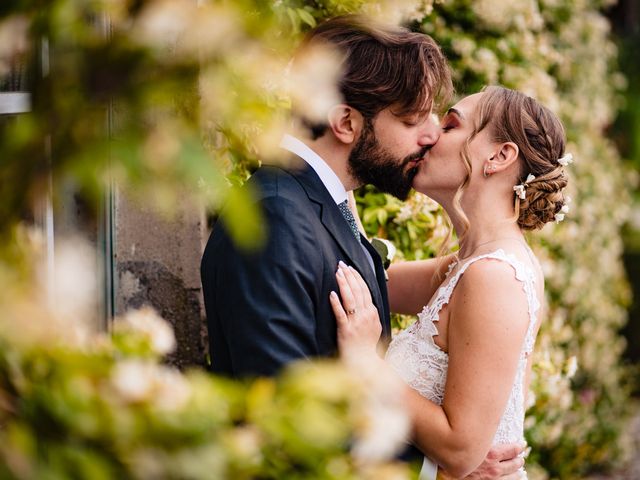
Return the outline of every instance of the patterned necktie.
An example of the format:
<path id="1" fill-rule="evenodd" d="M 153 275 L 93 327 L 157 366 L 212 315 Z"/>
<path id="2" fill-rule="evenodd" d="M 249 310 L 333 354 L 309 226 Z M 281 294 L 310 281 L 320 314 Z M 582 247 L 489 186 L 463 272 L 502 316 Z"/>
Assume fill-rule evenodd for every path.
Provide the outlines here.
<path id="1" fill-rule="evenodd" d="M 347 199 L 346 200 L 338 204 L 339 209 L 347 222 L 353 234 L 358 241 L 360 241 L 360 234 L 354 217 L 349 207 Z"/>

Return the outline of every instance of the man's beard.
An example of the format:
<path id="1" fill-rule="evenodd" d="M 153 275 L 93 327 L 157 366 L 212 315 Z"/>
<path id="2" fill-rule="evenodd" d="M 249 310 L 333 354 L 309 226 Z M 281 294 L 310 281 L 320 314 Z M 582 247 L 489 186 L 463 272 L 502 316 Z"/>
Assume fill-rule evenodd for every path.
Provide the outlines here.
<path id="1" fill-rule="evenodd" d="M 418 165 L 406 171 L 405 167 L 409 162 L 417 160 L 424 156 L 429 147 L 425 147 L 420 151 L 407 156 L 401 160 L 389 153 L 379 144 L 370 121 L 365 121 L 362 133 L 348 159 L 348 167 L 350 175 L 363 184 L 372 184 L 383 192 L 391 194 L 401 200 L 406 200 L 410 192 L 413 180 L 418 171 Z"/>

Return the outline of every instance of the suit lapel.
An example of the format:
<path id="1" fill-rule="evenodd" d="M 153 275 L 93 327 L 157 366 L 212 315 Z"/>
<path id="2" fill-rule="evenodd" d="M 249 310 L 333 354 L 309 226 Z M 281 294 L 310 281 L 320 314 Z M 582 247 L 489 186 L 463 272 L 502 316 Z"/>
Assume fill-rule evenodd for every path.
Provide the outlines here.
<path id="1" fill-rule="evenodd" d="M 361 241 L 371 256 L 375 267 L 375 276 L 378 284 L 380 295 L 380 303 L 375 302 L 379 305 L 382 305 L 382 311 L 380 315 L 383 328 L 383 335 L 389 342 L 391 339 L 390 311 L 388 300 L 388 294 L 386 286 L 386 277 L 384 267 L 381 259 L 378 253 L 375 249 L 363 235 L 361 235 Z"/>
<path id="2" fill-rule="evenodd" d="M 361 274 L 371 291 L 374 302 L 381 313 L 380 316 L 384 329 L 388 330 L 388 320 L 388 308 L 380 291 L 384 289 L 386 295 L 386 286 L 379 283 L 378 263 L 381 269 L 383 267 L 378 255 L 367 241 L 365 247 L 369 252 L 373 251 L 373 257 L 376 270 L 375 275 L 371 268 L 369 262 L 361 246 L 354 236 L 335 202 L 313 169 L 306 165 L 303 169 L 291 172 L 298 180 L 305 190 L 310 199 L 320 205 L 320 220 L 326 229 L 334 239 L 350 263 Z M 384 272 L 382 272 L 382 280 L 384 283 Z"/>

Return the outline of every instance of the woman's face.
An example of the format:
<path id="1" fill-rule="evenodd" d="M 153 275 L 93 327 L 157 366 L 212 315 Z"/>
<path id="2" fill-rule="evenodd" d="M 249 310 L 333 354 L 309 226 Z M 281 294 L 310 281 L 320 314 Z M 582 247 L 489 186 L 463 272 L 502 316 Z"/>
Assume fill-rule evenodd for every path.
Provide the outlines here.
<path id="1" fill-rule="evenodd" d="M 441 120 L 441 133 L 439 139 L 427 153 L 424 161 L 419 163 L 419 169 L 413 181 L 413 188 L 417 191 L 428 195 L 435 200 L 441 203 L 451 199 L 467 176 L 468 172 L 461 155 L 465 143 L 472 133 L 475 125 L 476 110 L 480 99 L 483 93 L 478 93 L 464 98 L 451 108 Z M 472 165 L 472 182 L 478 175 L 482 176 L 482 171 L 484 164 L 491 156 L 494 145 L 489 141 L 487 129 L 483 129 L 469 144 L 469 155 Z"/>

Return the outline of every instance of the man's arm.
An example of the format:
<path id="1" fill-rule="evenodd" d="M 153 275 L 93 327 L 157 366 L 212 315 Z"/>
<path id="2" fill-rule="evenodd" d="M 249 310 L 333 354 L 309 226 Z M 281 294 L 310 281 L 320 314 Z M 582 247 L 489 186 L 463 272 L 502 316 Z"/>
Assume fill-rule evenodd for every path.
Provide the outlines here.
<path id="1" fill-rule="evenodd" d="M 425 300 L 431 298 L 440 285 L 450 265 L 455 259 L 455 255 L 449 255 L 445 257 L 440 257 L 424 260 L 404 261 L 393 263 L 387 271 L 389 279 L 387 284 L 391 311 L 395 313 L 416 315 L 424 308 Z"/>
<path id="2" fill-rule="evenodd" d="M 521 445 L 516 444 L 510 445 L 500 445 L 493 447 L 481 465 L 473 472 L 464 479 L 466 480 L 519 480 L 525 477 L 518 470 L 525 465 L 524 459 L 522 455 L 526 446 L 526 442 Z M 447 472 L 439 468 L 438 471 L 438 480 L 455 480 Z"/>
<path id="3" fill-rule="evenodd" d="M 213 297 L 215 301 L 213 307 L 220 322 L 228 348 L 234 376 L 273 375 L 284 365 L 298 359 L 318 355 L 315 315 L 322 264 L 317 252 L 316 242 L 309 223 L 298 207 L 293 202 L 277 197 L 269 197 L 262 202 L 267 240 L 258 252 L 249 253 L 238 250 L 226 233 L 221 230 L 222 239 L 213 255 L 216 268 Z M 216 362 L 216 352 L 212 352 L 212 363 Z"/>

